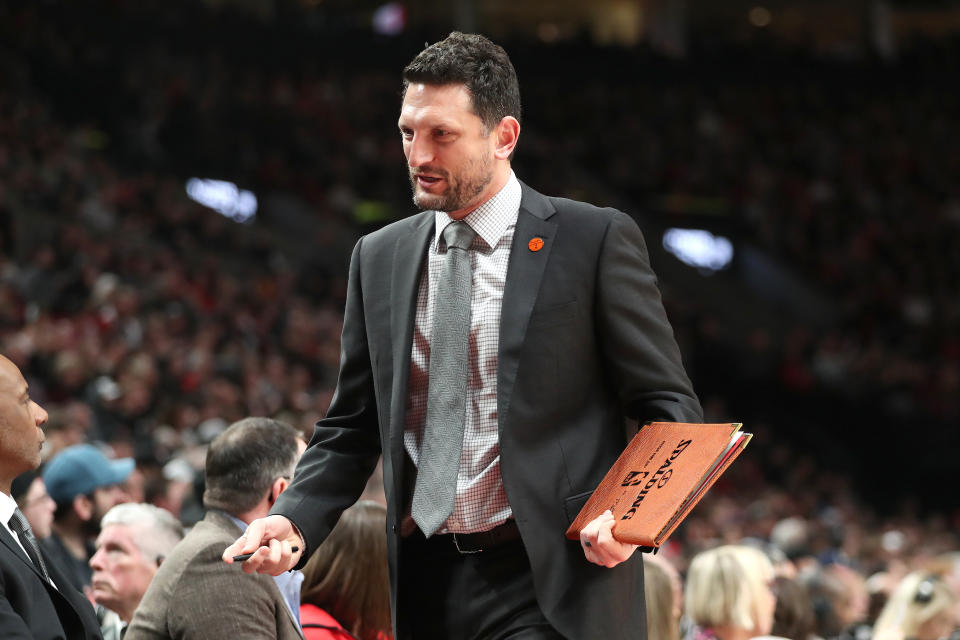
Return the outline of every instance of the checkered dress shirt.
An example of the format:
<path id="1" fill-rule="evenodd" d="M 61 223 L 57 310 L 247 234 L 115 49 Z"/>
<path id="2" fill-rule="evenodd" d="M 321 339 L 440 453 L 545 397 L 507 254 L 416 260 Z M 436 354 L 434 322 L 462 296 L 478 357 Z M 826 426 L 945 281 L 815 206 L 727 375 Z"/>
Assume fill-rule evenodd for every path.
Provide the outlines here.
<path id="1" fill-rule="evenodd" d="M 521 186 L 512 171 L 508 181 L 498 193 L 463 219 L 477 234 L 470 248 L 472 275 L 471 322 L 469 342 L 470 359 L 464 437 L 458 477 L 454 511 L 438 533 L 485 531 L 506 521 L 512 514 L 501 479 L 498 433 L 497 381 L 499 336 L 501 308 L 511 244 L 521 202 Z M 444 212 L 435 212 L 435 234 L 420 278 L 411 359 L 404 438 L 404 446 L 414 463 L 418 465 L 426 416 L 432 319 L 437 280 L 446 251 L 442 231 L 453 220 Z"/>

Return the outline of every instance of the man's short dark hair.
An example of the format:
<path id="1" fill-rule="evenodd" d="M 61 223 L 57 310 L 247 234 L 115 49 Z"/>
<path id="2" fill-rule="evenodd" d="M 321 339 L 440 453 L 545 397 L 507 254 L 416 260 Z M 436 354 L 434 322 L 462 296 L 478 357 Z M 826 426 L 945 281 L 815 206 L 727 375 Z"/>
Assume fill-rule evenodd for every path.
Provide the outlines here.
<path id="1" fill-rule="evenodd" d="M 445 39 L 429 46 L 418 54 L 403 70 L 404 94 L 411 83 L 433 85 L 464 84 L 471 95 L 473 110 L 480 117 L 487 132 L 491 131 L 506 115 L 521 120 L 521 105 L 518 79 L 514 68 L 505 50 L 485 37 L 477 34 L 466 34 L 454 31 Z"/>
<path id="2" fill-rule="evenodd" d="M 298 432 L 288 424 L 268 418 L 250 417 L 234 423 L 212 441 L 206 455 L 205 474 L 206 486 L 203 497 L 204 507 L 219 509 L 236 516 L 245 513 L 257 505 L 277 478 L 284 477 L 291 478 L 298 459 Z"/>

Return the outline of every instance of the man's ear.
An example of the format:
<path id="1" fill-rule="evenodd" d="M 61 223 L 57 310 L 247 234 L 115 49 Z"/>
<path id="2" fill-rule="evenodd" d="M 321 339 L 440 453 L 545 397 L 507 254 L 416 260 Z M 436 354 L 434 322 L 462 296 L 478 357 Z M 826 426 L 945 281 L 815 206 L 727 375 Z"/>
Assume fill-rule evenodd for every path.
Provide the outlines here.
<path id="1" fill-rule="evenodd" d="M 270 489 L 268 496 L 268 503 L 271 507 L 279 496 L 289 485 L 289 482 L 286 478 L 280 477 L 275 479 Z"/>
<path id="2" fill-rule="evenodd" d="M 90 520 L 93 514 L 93 501 L 85 495 L 81 494 L 74 497 L 72 505 L 74 511 L 81 520 L 86 521 Z"/>
<path id="3" fill-rule="evenodd" d="M 504 116 L 497 125 L 494 131 L 495 139 L 495 145 L 494 154 L 497 159 L 504 160 L 509 159 L 517 144 L 520 132 L 520 124 L 513 116 Z"/>

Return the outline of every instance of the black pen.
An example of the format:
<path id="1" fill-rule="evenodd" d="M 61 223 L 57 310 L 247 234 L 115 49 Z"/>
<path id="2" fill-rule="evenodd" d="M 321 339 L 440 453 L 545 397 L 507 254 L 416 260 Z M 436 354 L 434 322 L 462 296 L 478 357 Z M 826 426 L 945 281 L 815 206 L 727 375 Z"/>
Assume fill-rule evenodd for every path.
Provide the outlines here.
<path id="1" fill-rule="evenodd" d="M 233 556 L 233 562 L 242 562 L 248 560 L 255 552 L 251 553 L 247 553 Z M 295 553 L 299 551 L 299 547 L 295 546 L 291 546 L 291 552 Z"/>

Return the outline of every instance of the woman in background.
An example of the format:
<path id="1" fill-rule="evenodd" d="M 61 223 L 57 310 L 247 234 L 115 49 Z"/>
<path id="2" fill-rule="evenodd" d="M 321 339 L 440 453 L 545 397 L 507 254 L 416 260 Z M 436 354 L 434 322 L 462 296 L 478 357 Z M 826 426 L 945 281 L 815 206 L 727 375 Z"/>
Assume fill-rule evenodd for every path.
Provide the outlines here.
<path id="1" fill-rule="evenodd" d="M 652 560 L 650 556 L 644 554 L 644 586 L 647 617 L 647 640 L 679 640 L 679 616 L 674 600 L 674 592 L 670 577 L 666 571 L 659 562 Z"/>
<path id="2" fill-rule="evenodd" d="M 956 618 L 956 596 L 945 582 L 934 574 L 923 572 L 913 572 L 905 577 L 896 587 L 877 620 L 874 630 L 874 640 L 938 640 L 949 637 L 957 627 L 959 621 Z"/>
<path id="3" fill-rule="evenodd" d="M 794 640 L 812 640 L 817 639 L 814 606 L 808 594 L 803 586 L 793 578 L 780 576 L 775 579 L 776 591 L 776 603 L 772 633 L 772 637 L 787 638 Z"/>
<path id="4" fill-rule="evenodd" d="M 769 559 L 758 549 L 740 545 L 726 545 L 702 552 L 693 558 L 687 576 L 685 601 L 687 615 L 697 627 L 693 636 L 695 640 L 744 640 L 767 635 L 771 632 L 776 601 L 773 590 L 774 572 Z"/>
<path id="5" fill-rule="evenodd" d="M 391 633 L 391 623 L 385 525 L 386 508 L 376 502 L 360 501 L 345 511 L 330 535 L 313 555 L 303 569 L 304 579 L 301 589 L 301 623 L 306 640 L 387 640 Z"/>

